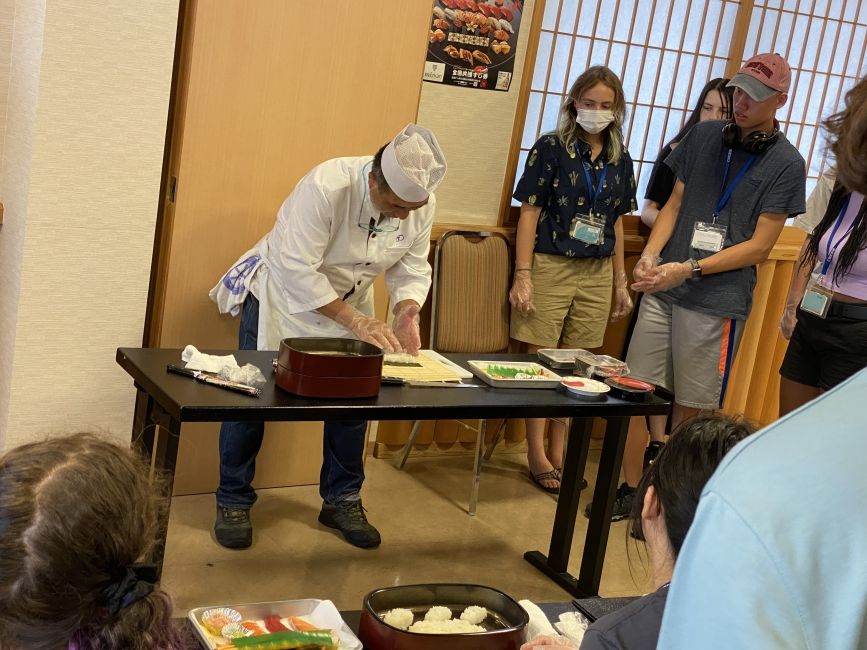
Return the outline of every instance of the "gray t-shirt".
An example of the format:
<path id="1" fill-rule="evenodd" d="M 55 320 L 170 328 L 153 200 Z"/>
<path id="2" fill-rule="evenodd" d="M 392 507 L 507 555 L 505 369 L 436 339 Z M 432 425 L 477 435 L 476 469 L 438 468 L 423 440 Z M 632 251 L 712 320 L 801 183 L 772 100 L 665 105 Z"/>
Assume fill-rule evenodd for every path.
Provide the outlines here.
<path id="1" fill-rule="evenodd" d="M 579 650 L 656 650 L 664 608 L 668 592 L 667 584 L 653 592 L 592 623 L 586 631 Z"/>
<path id="2" fill-rule="evenodd" d="M 685 184 L 681 206 L 672 235 L 661 254 L 664 262 L 682 262 L 690 258 L 699 260 L 714 253 L 692 248 L 691 244 L 695 222 L 712 222 L 717 202 L 721 194 L 725 162 L 729 149 L 722 144 L 723 121 L 711 121 L 696 124 L 673 152 L 664 161 Z M 805 211 L 805 162 L 799 152 L 781 133 L 776 142 L 767 150 L 758 156 L 735 189 L 730 199 L 719 215 L 716 223 L 728 226 L 723 248 L 728 248 L 752 238 L 760 213 L 784 214 L 792 217 Z M 693 310 L 725 318 L 747 320 L 752 304 L 752 294 L 756 281 L 756 267 L 746 267 L 687 281 L 671 290 L 657 294 L 662 299 Z M 727 181 L 729 185 L 750 158 L 743 150 L 735 148 Z"/>

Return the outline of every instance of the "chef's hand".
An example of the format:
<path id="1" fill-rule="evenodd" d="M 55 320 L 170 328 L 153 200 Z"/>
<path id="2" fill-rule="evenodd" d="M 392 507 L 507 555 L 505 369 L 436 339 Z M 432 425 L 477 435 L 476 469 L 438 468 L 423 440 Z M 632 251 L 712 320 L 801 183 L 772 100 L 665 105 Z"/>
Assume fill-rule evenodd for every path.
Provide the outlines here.
<path id="1" fill-rule="evenodd" d="M 405 300 L 397 304 L 394 312 L 393 329 L 395 335 L 404 351 L 413 356 L 417 356 L 421 346 L 419 324 L 419 315 L 420 307 L 414 300 Z"/>
<path id="2" fill-rule="evenodd" d="M 547 650 L 573 650 L 578 647 L 571 641 L 565 637 L 559 636 L 540 635 L 522 645 L 520 650 L 536 650 L 537 648 Z"/>
<path id="3" fill-rule="evenodd" d="M 621 320 L 631 312 L 633 308 L 633 303 L 627 287 L 628 282 L 625 272 L 615 279 L 614 303 L 610 318 L 611 323 Z"/>
<path id="4" fill-rule="evenodd" d="M 358 339 L 373 344 L 380 348 L 386 353 L 396 352 L 401 349 L 401 345 L 392 330 L 385 322 L 366 316 L 347 303 L 343 303 L 334 317 L 335 321 L 353 332 Z"/>
<path id="5" fill-rule="evenodd" d="M 528 314 L 535 311 L 535 306 L 533 300 L 533 286 L 530 271 L 522 269 L 515 272 L 513 284 L 509 294 L 509 299 L 513 308 L 524 314 Z"/>
<path id="6" fill-rule="evenodd" d="M 641 281 L 647 278 L 662 260 L 657 255 L 645 252 L 644 251 L 633 269 L 633 278 L 637 281 Z"/>
<path id="7" fill-rule="evenodd" d="M 783 336 L 786 340 L 790 340 L 797 322 L 797 305 L 791 305 L 787 303 L 783 312 L 780 324 L 780 329 Z"/>
<path id="8" fill-rule="evenodd" d="M 631 288 L 635 291 L 639 291 L 647 293 L 654 293 L 667 290 L 680 285 L 692 275 L 692 265 L 686 262 L 672 262 L 655 267 L 651 272 L 642 279 L 632 284 Z"/>

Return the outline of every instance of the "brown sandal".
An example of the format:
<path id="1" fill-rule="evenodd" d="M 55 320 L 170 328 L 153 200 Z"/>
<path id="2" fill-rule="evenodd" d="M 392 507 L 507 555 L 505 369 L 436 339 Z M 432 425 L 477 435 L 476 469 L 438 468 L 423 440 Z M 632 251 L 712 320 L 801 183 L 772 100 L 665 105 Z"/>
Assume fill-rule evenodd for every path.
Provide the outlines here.
<path id="1" fill-rule="evenodd" d="M 560 475 L 559 471 L 555 469 L 555 470 L 548 471 L 537 474 L 529 473 L 530 480 L 547 493 L 558 495 L 560 491 L 560 486 L 552 487 L 548 487 L 543 484 L 542 481 L 551 480 L 555 480 L 559 483 L 560 479 Z"/>

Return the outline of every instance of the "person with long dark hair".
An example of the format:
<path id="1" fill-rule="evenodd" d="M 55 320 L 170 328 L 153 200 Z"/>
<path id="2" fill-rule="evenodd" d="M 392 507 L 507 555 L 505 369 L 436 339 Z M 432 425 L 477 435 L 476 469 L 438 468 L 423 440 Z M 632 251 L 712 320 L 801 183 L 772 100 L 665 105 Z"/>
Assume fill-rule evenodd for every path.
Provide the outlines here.
<path id="1" fill-rule="evenodd" d="M 91 434 L 78 434 L 20 446 L 0 456 L 0 649 L 15 650 L 184 650 L 190 641 L 173 626 L 171 601 L 157 583 L 157 566 L 148 563 L 163 517 L 167 497 L 156 491 L 145 462 L 131 451 Z"/>
<path id="2" fill-rule="evenodd" d="M 622 127 L 627 109 L 620 78 L 605 66 L 593 66 L 580 75 L 571 86 L 559 114 L 556 131 L 544 135 L 531 147 L 524 170 L 513 197 L 522 203 L 516 236 L 516 260 L 513 284 L 509 296 L 512 307 L 511 337 L 528 344 L 530 353 L 542 348 L 592 348 L 602 345 L 607 321 L 623 318 L 633 309 L 624 266 L 624 237 L 621 216 L 636 210 L 633 164 L 623 141 Z M 547 492 L 558 493 L 565 427 L 552 421 L 547 452 L 544 446 L 545 419 L 535 418 L 526 420 L 529 478 Z"/>
<path id="3" fill-rule="evenodd" d="M 696 123 L 713 120 L 728 120 L 732 118 L 733 88 L 728 86 L 729 78 L 714 78 L 707 82 L 700 92 L 699 97 L 689 117 L 674 137 L 669 140 L 659 153 L 652 169 L 650 178 L 645 193 L 645 198 L 641 213 L 641 220 L 647 227 L 652 227 L 660 210 L 669 199 L 674 188 L 677 178 L 674 172 L 663 162 Z"/>
<path id="4" fill-rule="evenodd" d="M 838 162 L 837 181 L 822 220 L 808 239 L 798 264 L 798 273 L 804 287 L 789 345 L 780 370 L 780 414 L 784 415 L 843 381 L 867 365 L 867 221 L 867 204 L 864 193 L 867 180 L 864 167 L 852 162 L 860 159 L 858 155 L 847 155 L 854 145 L 865 146 L 867 103 L 867 77 L 847 93 L 844 109 L 828 118 L 823 124 L 831 137 L 831 150 Z"/>

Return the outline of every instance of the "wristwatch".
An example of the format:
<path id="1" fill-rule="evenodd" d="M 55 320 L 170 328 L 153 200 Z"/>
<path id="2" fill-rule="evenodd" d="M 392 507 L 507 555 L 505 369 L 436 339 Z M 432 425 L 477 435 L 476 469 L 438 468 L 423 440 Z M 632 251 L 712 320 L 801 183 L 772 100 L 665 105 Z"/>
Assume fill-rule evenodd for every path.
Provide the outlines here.
<path id="1" fill-rule="evenodd" d="M 690 279 L 697 279 L 702 277 L 702 269 L 698 261 L 691 258 L 686 261 L 692 266 L 691 274 Z"/>

